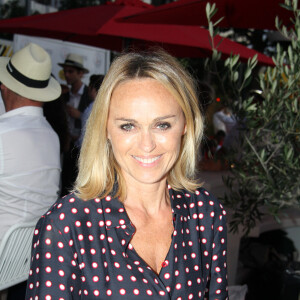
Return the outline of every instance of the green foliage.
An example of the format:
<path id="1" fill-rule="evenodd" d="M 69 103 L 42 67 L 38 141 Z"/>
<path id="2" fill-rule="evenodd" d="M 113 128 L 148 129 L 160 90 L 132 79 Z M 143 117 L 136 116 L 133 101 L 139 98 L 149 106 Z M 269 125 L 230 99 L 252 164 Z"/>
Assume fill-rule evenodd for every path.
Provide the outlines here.
<path id="1" fill-rule="evenodd" d="M 231 209 L 233 213 L 230 223 L 230 228 L 234 233 L 240 229 L 247 235 L 264 214 L 270 214 L 277 218 L 280 210 L 287 207 L 300 206 L 300 122 L 299 118 L 300 110 L 300 11 L 297 7 L 297 0 L 286 0 L 284 7 L 294 12 L 294 28 L 285 28 L 276 17 L 276 26 L 284 36 L 292 40 L 286 51 L 278 43 L 274 59 L 275 67 L 269 67 L 258 78 L 260 87 L 262 91 L 262 99 L 251 96 L 244 96 L 252 78 L 257 61 L 255 57 L 249 60 L 245 70 L 241 74 L 239 56 L 229 57 L 225 62 L 226 69 L 221 74 L 216 69 L 216 63 L 219 59 L 217 50 L 215 49 L 212 58 L 207 61 L 208 68 L 218 75 L 220 84 L 226 94 L 225 86 L 230 88 L 233 101 L 228 101 L 228 105 L 238 118 L 240 125 L 240 134 L 238 142 L 230 152 L 227 158 L 231 167 L 230 175 L 223 179 L 229 191 L 223 198 L 225 206 Z M 214 12 L 211 6 L 207 10 L 211 38 L 217 34 L 211 19 Z"/>
<path id="2" fill-rule="evenodd" d="M 17 0 L 11 0 L 2 5 L 1 6 L 0 10 L 1 14 L 1 18 L 3 19 L 17 17 L 25 16 L 26 14 L 26 8 L 24 5 L 22 6 L 19 5 L 19 1 Z"/>

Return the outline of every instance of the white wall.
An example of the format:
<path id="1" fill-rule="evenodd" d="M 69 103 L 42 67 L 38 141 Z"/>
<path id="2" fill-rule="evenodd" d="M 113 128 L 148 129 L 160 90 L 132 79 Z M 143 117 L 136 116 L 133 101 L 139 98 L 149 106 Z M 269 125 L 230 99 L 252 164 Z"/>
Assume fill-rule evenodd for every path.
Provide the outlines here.
<path id="1" fill-rule="evenodd" d="M 88 69 L 90 72 L 83 77 L 83 82 L 88 85 L 89 81 L 89 76 L 93 74 L 106 74 L 110 65 L 110 51 L 100 48 L 88 46 L 81 44 L 66 42 L 61 41 L 61 40 L 46 38 L 35 37 L 17 34 L 14 34 L 14 45 L 13 47 L 15 52 L 22 48 L 31 42 L 39 45 L 45 49 L 50 55 L 52 60 L 52 73 L 58 81 L 62 84 L 66 84 L 64 79 L 64 75 L 62 69 L 57 63 L 63 63 L 68 53 L 73 53 L 82 55 L 84 60 L 84 67 Z"/>

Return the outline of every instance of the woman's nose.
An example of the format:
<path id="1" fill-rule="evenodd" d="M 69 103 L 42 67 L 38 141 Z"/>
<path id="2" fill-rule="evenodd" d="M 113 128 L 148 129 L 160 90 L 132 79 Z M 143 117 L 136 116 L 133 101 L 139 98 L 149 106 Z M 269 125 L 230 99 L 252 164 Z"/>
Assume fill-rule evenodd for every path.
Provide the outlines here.
<path id="1" fill-rule="evenodd" d="M 150 131 L 144 131 L 146 132 L 141 132 L 140 141 L 140 146 L 143 151 L 149 153 L 155 149 L 156 147 L 155 137 L 153 135 Z"/>

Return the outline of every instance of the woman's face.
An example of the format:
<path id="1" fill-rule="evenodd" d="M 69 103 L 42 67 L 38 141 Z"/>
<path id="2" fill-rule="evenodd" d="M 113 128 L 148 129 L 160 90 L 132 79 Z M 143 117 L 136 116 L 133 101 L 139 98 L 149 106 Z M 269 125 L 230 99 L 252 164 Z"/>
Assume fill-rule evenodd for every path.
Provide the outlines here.
<path id="1" fill-rule="evenodd" d="M 179 155 L 182 136 L 185 132 L 185 119 L 182 110 L 170 92 L 160 83 L 152 79 L 134 79 L 122 83 L 116 87 L 112 95 L 107 126 L 107 136 L 111 143 L 114 155 L 116 160 L 120 166 L 124 177 L 127 183 L 155 183 L 165 180 L 166 176 L 175 163 Z"/>

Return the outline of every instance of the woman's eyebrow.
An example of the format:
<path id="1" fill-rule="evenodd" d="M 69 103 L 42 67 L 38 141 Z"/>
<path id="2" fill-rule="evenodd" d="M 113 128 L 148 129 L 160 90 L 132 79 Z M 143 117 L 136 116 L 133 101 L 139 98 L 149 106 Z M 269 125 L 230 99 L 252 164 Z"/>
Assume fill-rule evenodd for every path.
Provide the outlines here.
<path id="1" fill-rule="evenodd" d="M 154 121 L 157 121 L 155 122 L 167 119 L 176 117 L 176 115 L 168 115 L 160 117 L 154 119 Z M 138 122 L 134 119 L 130 119 L 121 117 L 119 118 L 114 119 L 118 121 L 123 121 L 135 123 Z"/>
<path id="2" fill-rule="evenodd" d="M 159 121 L 167 119 L 176 117 L 176 115 L 168 115 L 160 117 L 159 117 L 154 120 L 155 121 Z"/>
<path id="3" fill-rule="evenodd" d="M 117 121 L 124 121 L 129 122 L 133 122 L 133 123 L 137 121 L 133 119 L 129 119 L 121 117 L 119 118 L 114 119 Z"/>

